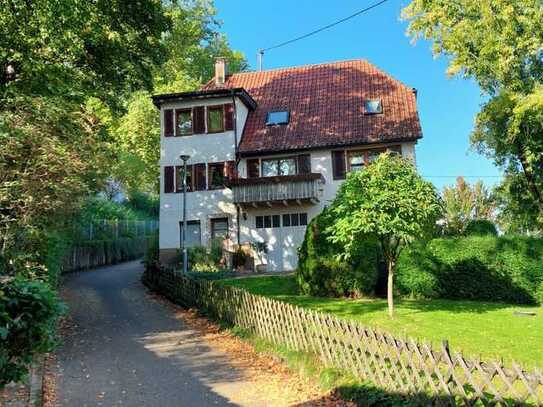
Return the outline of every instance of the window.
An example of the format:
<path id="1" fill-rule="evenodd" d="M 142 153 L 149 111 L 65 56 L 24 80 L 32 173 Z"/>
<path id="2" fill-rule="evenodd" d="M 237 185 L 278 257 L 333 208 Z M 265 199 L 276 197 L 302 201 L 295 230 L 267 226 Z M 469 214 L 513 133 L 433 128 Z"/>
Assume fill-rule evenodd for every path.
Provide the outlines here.
<path id="1" fill-rule="evenodd" d="M 351 171 L 357 171 L 363 169 L 363 168 L 365 164 L 365 152 L 350 152 L 349 155 L 349 166 Z"/>
<path id="2" fill-rule="evenodd" d="M 384 148 L 378 148 L 362 150 L 348 152 L 348 162 L 350 171 L 356 171 L 364 168 L 364 167 L 378 158 L 381 153 L 390 152 L 394 154 L 401 154 L 401 145 L 395 145 Z"/>
<path id="3" fill-rule="evenodd" d="M 283 227 L 289 227 L 290 225 L 290 214 L 283 214 Z"/>
<path id="4" fill-rule="evenodd" d="M 288 124 L 289 120 L 289 111 L 275 111 L 271 112 L 268 112 L 266 121 L 266 125 L 270 126 L 271 125 L 275 125 Z"/>
<path id="5" fill-rule="evenodd" d="M 211 219 L 211 239 L 213 240 L 218 239 L 222 240 L 228 237 L 228 218 L 214 218 L 216 219 Z"/>
<path id="6" fill-rule="evenodd" d="M 182 110 L 176 110 L 176 135 L 179 136 L 189 135 L 193 133 L 192 124 L 192 111 L 189 109 L 184 109 Z"/>
<path id="7" fill-rule="evenodd" d="M 299 224 L 299 214 L 297 213 L 293 214 L 291 214 L 291 226 L 298 226 Z"/>
<path id="8" fill-rule="evenodd" d="M 247 177 L 250 178 L 257 178 L 260 176 L 259 165 L 259 160 L 258 158 L 256 159 L 248 159 L 247 162 Z"/>
<path id="9" fill-rule="evenodd" d="M 183 166 L 176 166 L 176 192 L 183 192 Z M 187 187 L 186 191 L 189 192 L 193 191 L 193 166 L 191 165 L 187 165 L 186 173 L 186 177 Z"/>
<path id="10" fill-rule="evenodd" d="M 223 189 L 226 181 L 226 178 L 224 174 L 224 162 L 218 163 L 212 163 L 208 164 L 208 175 L 209 189 Z"/>
<path id="11" fill-rule="evenodd" d="M 224 112 L 222 104 L 221 106 L 208 107 L 207 109 L 208 115 L 208 119 L 207 123 L 208 129 L 208 133 L 224 132 Z"/>
<path id="12" fill-rule="evenodd" d="M 284 214 L 283 217 L 283 227 L 298 226 L 306 226 L 307 224 L 307 213 L 294 213 L 290 214 Z"/>
<path id="13" fill-rule="evenodd" d="M 365 99 L 364 104 L 365 114 L 377 114 L 382 113 L 382 107 L 381 100 L 379 99 Z"/>
<path id="14" fill-rule="evenodd" d="M 256 228 L 263 228 L 280 227 L 280 219 L 279 215 L 265 215 L 263 216 L 257 216 L 255 217 L 256 221 Z"/>
<path id="15" fill-rule="evenodd" d="M 187 221 L 186 230 L 187 228 L 187 233 L 186 237 L 185 242 L 186 247 L 192 247 L 201 245 L 201 238 L 200 221 Z M 183 228 L 183 222 L 179 222 L 180 232 L 180 242 L 182 242 Z"/>
<path id="16" fill-rule="evenodd" d="M 281 175 L 295 175 L 297 172 L 296 157 L 289 157 L 291 158 L 271 159 L 262 160 L 262 175 L 265 177 Z"/>
<path id="17" fill-rule="evenodd" d="M 276 160 L 263 160 L 262 163 L 262 174 L 264 177 L 277 176 L 278 174 L 278 164 Z"/>

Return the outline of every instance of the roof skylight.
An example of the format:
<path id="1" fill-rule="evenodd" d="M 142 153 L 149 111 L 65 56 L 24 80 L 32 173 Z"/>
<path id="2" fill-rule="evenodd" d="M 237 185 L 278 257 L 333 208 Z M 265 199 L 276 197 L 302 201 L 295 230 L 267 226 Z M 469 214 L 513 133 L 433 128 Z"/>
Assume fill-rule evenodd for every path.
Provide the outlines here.
<path id="1" fill-rule="evenodd" d="M 382 107 L 381 100 L 379 99 L 365 99 L 364 104 L 365 114 L 377 114 L 382 113 Z"/>
<path id="2" fill-rule="evenodd" d="M 266 121 L 266 125 L 270 126 L 271 125 L 275 125 L 288 124 L 289 120 L 289 111 L 283 110 L 285 111 L 276 111 L 268 112 Z"/>

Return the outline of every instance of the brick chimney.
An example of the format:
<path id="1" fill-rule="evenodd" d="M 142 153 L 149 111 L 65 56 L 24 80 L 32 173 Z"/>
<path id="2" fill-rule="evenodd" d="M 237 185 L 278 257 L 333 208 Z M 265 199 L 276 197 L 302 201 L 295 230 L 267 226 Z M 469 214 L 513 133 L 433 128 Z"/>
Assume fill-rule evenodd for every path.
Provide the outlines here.
<path id="1" fill-rule="evenodd" d="M 218 86 L 223 86 L 225 83 L 225 81 L 227 73 L 227 69 L 226 58 L 222 57 L 217 57 L 215 63 L 215 84 Z"/>

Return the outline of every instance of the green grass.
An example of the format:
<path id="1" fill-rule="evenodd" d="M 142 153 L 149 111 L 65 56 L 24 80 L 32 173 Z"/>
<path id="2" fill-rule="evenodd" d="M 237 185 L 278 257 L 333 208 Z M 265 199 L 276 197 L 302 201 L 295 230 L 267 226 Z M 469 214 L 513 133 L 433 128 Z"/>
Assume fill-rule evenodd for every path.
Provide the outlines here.
<path id="1" fill-rule="evenodd" d="M 526 367 L 543 366 L 543 307 L 520 306 L 507 304 L 469 301 L 437 300 L 396 300 L 396 315 L 394 319 L 388 318 L 386 300 L 378 299 L 349 299 L 321 298 L 299 295 L 296 283 L 293 276 L 268 276 L 221 280 L 222 284 L 243 288 L 252 293 L 266 296 L 318 311 L 331 313 L 342 318 L 357 320 L 367 326 L 381 329 L 397 336 L 407 336 L 438 344 L 444 339 L 448 339 L 452 351 L 460 350 L 466 355 L 476 356 L 480 355 L 485 358 L 503 359 L 507 364 L 514 360 L 521 363 Z M 536 311 L 537 316 L 517 316 L 513 313 L 520 310 Z"/>

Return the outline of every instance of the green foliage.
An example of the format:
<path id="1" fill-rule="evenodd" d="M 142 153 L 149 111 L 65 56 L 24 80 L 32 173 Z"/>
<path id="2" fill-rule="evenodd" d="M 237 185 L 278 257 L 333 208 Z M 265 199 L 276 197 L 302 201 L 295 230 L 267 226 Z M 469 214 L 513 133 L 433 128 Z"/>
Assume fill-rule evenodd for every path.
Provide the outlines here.
<path id="1" fill-rule="evenodd" d="M 0 280 L 0 389 L 12 381 L 21 381 L 27 373 L 34 354 L 51 351 L 56 344 L 55 333 L 55 324 L 63 309 L 53 290 L 45 283 L 41 281 L 31 281 L 19 277 L 15 278 L 4 278 Z"/>
<path id="2" fill-rule="evenodd" d="M 495 224 L 488 220 L 483 219 L 479 220 L 473 220 L 468 223 L 465 230 L 465 234 L 469 236 L 472 235 L 490 235 L 497 236 L 498 233 Z"/>
<path id="3" fill-rule="evenodd" d="M 330 209 L 336 219 L 328 229 L 331 241 L 344 247 L 344 257 L 350 257 L 354 251 L 356 242 L 369 236 L 376 239 L 381 243 L 386 259 L 396 257 L 402 247 L 423 236 L 432 228 L 441 212 L 440 202 L 433 185 L 420 177 L 412 163 L 400 157 L 383 154 L 364 170 L 350 173 L 346 181 L 342 184 Z"/>
<path id="4" fill-rule="evenodd" d="M 393 279 L 396 262 L 403 248 L 417 239 L 425 238 L 435 226 L 436 221 L 442 210 L 441 203 L 433 185 L 425 180 L 417 173 L 413 163 L 401 157 L 388 154 L 381 154 L 378 159 L 361 171 L 351 172 L 340 188 L 331 206 L 331 211 L 334 215 L 334 221 L 326 230 L 330 234 L 329 241 L 342 246 L 339 257 L 345 259 L 353 258 L 357 243 L 368 239 L 379 242 L 382 254 L 387 264 L 388 275 L 387 292 L 390 316 L 393 317 Z"/>
<path id="5" fill-rule="evenodd" d="M 438 1 L 414 0 L 403 10 L 402 17 L 411 21 L 407 32 L 415 38 L 423 38 L 433 41 L 433 52 L 437 55 L 447 55 L 449 64 L 448 73 L 452 75 L 461 74 L 474 78 L 484 91 L 491 93 L 504 87 L 517 91 L 531 88 L 536 83 L 541 80 L 543 72 L 543 62 L 541 58 L 541 50 L 543 42 L 543 7 L 539 0 L 518 0 L 513 2 L 506 0 L 484 0 L 476 2 L 468 0 L 452 0 Z"/>
<path id="6" fill-rule="evenodd" d="M 474 220 L 485 219 L 492 219 L 495 205 L 493 198 L 482 182 L 478 181 L 472 186 L 467 183 L 463 177 L 458 177 L 455 186 L 448 186 L 443 189 L 442 197 L 444 212 L 444 223 L 443 227 L 445 234 L 452 235 L 460 235 L 464 233 L 468 224 Z"/>
<path id="7" fill-rule="evenodd" d="M 337 258 L 343 252 L 340 246 L 329 241 L 328 227 L 334 222 L 334 214 L 326 207 L 321 213 L 311 221 L 306 230 L 304 241 L 298 252 L 299 256 L 298 267 L 296 271 L 296 278 L 301 291 L 306 294 L 322 296 L 365 296 L 373 294 L 377 278 L 377 271 L 379 259 L 379 250 L 376 244 L 366 240 L 357 242 L 356 251 L 349 261 Z"/>
<path id="8" fill-rule="evenodd" d="M 402 294 L 416 297 L 462 299 L 531 304 L 540 302 L 538 291 L 543 280 L 543 240 L 523 237 L 470 236 L 446 239 L 435 239 L 426 244 L 418 243 L 401 255 L 398 265 L 398 288 Z"/>
<path id="9" fill-rule="evenodd" d="M 476 150 L 486 155 L 505 171 L 506 178 L 500 192 L 500 215 L 503 230 L 529 232 L 542 230 L 543 218 L 543 63 L 542 55 L 543 43 L 543 4 L 537 0 L 486 0 L 475 2 L 468 0 L 454 0 L 436 1 L 414 0 L 403 11 L 403 17 L 410 20 L 408 32 L 415 38 L 420 37 L 434 41 L 434 54 L 444 54 L 449 58 L 449 74 L 461 74 L 475 79 L 483 91 L 490 97 L 478 115 L 471 140 Z"/>
<path id="10" fill-rule="evenodd" d="M 222 251 L 222 246 L 220 241 L 213 242 L 210 251 L 204 246 L 195 246 L 187 248 L 188 258 L 188 267 L 191 272 L 202 273 L 217 273 L 224 270 L 224 266 L 222 263 L 223 256 Z M 182 254 L 179 258 L 179 263 L 182 263 Z"/>

